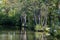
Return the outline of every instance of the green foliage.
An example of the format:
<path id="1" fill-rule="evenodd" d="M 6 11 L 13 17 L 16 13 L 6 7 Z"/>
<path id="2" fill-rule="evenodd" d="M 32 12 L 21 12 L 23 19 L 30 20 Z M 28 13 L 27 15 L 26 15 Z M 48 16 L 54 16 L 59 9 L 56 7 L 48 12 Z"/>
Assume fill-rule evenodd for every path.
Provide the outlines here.
<path id="1" fill-rule="evenodd" d="M 41 25 L 39 25 L 37 24 L 35 28 L 35 30 L 43 30 Z"/>
<path id="2" fill-rule="evenodd" d="M 11 3 L 11 1 L 8 1 L 8 3 L 6 4 L 3 2 L 0 4 L 0 25 L 15 25 L 15 26 L 18 25 L 19 26 L 21 25 L 20 17 L 22 13 L 25 12 L 27 16 L 26 20 L 27 20 L 26 25 L 27 25 L 27 29 L 29 29 L 29 30 L 39 30 L 42 29 L 42 27 L 45 27 L 45 26 L 42 26 L 44 18 L 47 17 L 47 22 L 46 22 L 47 24 L 46 25 L 48 25 L 47 29 L 48 27 L 53 29 L 50 30 L 51 31 L 51 33 L 55 34 L 53 30 L 55 29 L 58 31 L 57 33 L 59 33 L 60 36 L 60 33 L 59 30 L 57 30 L 58 28 L 56 28 L 60 26 L 59 22 L 60 23 L 60 9 L 59 9 L 59 4 L 58 3 L 59 3 L 59 0 L 25 0 L 25 1 L 24 0 L 20 0 L 18 1 L 16 0 L 16 1 L 13 0 L 14 2 Z M 34 20 L 35 20 L 34 18 L 34 14 L 35 14 L 35 16 L 38 16 L 38 14 L 40 14 L 41 13 L 40 17 L 41 16 L 40 20 L 41 19 L 40 22 L 41 24 L 35 24 Z M 38 21 L 38 18 L 36 17 L 36 21 Z M 16 28 L 20 28 L 20 27 L 16 27 Z M 56 26 L 57 24 L 58 26 Z M 3 27 L 2 27 L 3 28 Z M 49 30 L 48 30 L 49 31 Z M 58 35 L 58 34 L 57 34 Z"/>

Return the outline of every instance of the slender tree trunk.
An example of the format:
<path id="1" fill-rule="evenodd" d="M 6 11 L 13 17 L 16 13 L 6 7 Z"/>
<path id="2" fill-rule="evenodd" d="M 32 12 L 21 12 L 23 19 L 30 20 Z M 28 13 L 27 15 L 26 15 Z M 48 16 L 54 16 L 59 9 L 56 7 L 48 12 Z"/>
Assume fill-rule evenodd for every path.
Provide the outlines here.
<path id="1" fill-rule="evenodd" d="M 22 15 L 22 20 L 21 18 L 23 29 L 22 27 L 21 36 L 21 40 L 27 40 L 26 33 L 26 14 L 24 12 Z"/>
<path id="2" fill-rule="evenodd" d="M 35 26 L 37 23 L 37 22 L 35 14 L 34 15 L 34 20 Z"/>

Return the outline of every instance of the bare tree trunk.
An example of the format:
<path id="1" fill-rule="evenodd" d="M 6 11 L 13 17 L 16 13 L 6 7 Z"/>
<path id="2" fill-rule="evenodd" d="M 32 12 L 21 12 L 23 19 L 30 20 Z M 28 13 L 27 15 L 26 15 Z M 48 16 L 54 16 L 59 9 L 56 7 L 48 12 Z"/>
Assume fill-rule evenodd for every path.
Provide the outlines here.
<path id="1" fill-rule="evenodd" d="M 21 36 L 21 40 L 27 40 L 26 33 L 26 16 L 25 12 L 23 13 L 22 14 L 22 18 L 21 18 L 23 29 L 22 27 Z"/>
<path id="2" fill-rule="evenodd" d="M 35 26 L 37 24 L 36 15 L 34 13 L 34 18 Z"/>

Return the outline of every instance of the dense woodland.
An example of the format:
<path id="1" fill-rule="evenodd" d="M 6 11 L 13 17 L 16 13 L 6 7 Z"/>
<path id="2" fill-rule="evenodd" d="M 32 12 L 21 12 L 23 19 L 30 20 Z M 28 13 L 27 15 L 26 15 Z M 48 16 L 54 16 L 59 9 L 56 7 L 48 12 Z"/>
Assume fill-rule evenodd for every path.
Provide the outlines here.
<path id="1" fill-rule="evenodd" d="M 32 30 L 33 31 L 38 30 L 44 28 L 50 28 L 50 31 L 49 32 L 53 35 L 60 35 L 60 0 L 0 0 L 0 30 L 5 29 L 10 29 L 8 28 L 12 29 L 16 29 L 21 30 L 23 26 L 25 28 L 27 29 L 25 30 Z"/>

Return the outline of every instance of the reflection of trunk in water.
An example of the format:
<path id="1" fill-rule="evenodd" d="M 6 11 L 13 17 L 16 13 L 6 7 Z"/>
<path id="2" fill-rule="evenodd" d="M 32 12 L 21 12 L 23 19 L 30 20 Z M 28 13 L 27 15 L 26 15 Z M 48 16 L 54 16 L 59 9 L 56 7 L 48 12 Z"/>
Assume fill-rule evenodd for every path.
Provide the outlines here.
<path id="1" fill-rule="evenodd" d="M 26 29 L 25 31 L 23 27 L 20 35 L 21 39 L 22 40 L 26 40 Z"/>
<path id="2" fill-rule="evenodd" d="M 46 35 L 45 36 L 44 32 L 40 33 L 42 32 L 35 32 L 35 39 L 33 40 L 47 40 Z"/>

